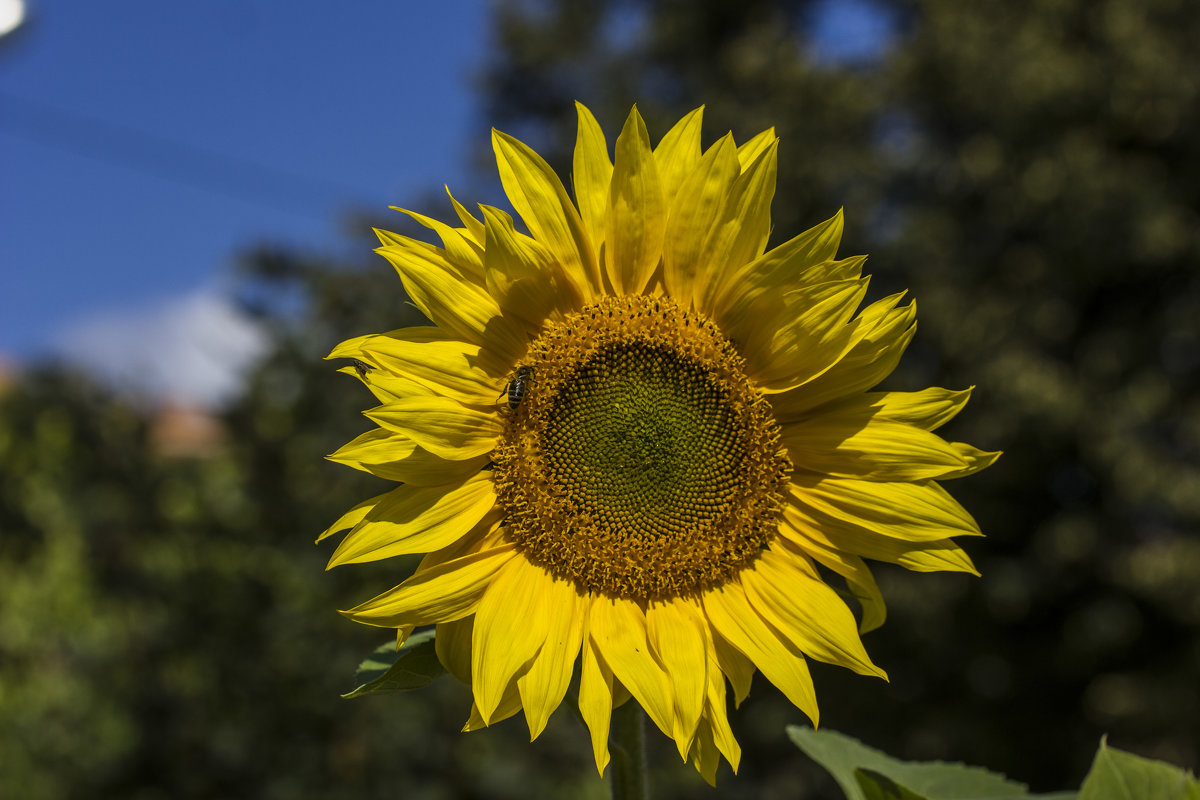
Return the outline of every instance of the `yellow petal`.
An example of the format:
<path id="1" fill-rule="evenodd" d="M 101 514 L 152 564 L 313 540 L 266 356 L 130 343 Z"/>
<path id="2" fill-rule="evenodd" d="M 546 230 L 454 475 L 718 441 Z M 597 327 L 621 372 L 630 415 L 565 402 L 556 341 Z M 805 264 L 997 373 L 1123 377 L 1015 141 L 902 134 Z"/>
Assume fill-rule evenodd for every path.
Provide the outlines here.
<path id="1" fill-rule="evenodd" d="M 401 400 L 366 411 L 366 416 L 389 430 L 403 434 L 434 455 L 451 460 L 470 459 L 491 451 L 504 428 L 496 413 L 467 407 L 450 398 L 436 397 L 414 397 Z"/>
<path id="2" fill-rule="evenodd" d="M 949 444 L 968 464 L 967 468 L 940 476 L 941 480 L 965 477 L 980 471 L 990 466 L 1003 454 L 999 451 L 984 451 L 964 443 L 954 442 Z"/>
<path id="3" fill-rule="evenodd" d="M 858 274 L 830 274 L 830 268 L 816 269 L 822 265 L 843 265 L 832 269 L 852 268 L 856 264 L 834 261 L 844 228 L 843 212 L 841 208 L 833 217 L 807 230 L 734 271 L 735 282 L 740 286 L 759 291 L 767 287 L 794 286 L 857 277 Z"/>
<path id="4" fill-rule="evenodd" d="M 537 153 L 511 136 L 493 130 L 493 145 L 503 186 L 507 196 L 535 239 L 548 248 L 584 302 L 590 301 L 600 293 L 602 285 L 596 260 L 581 219 L 557 175 Z"/>
<path id="5" fill-rule="evenodd" d="M 613 674 L 598 656 L 595 644 L 586 636 L 582 645 L 581 673 L 578 704 L 581 715 L 590 732 L 594 756 L 598 772 L 602 775 L 610 757 L 608 747 L 608 738 L 613 706 Z"/>
<path id="6" fill-rule="evenodd" d="M 357 437 L 326 458 L 389 480 L 421 486 L 431 486 L 454 483 L 480 470 L 488 461 L 486 454 L 468 460 L 449 460 L 440 458 L 419 447 L 410 439 L 380 428 L 375 428 Z"/>
<path id="7" fill-rule="evenodd" d="M 798 470 L 877 481 L 911 481 L 940 478 L 971 468 L 976 463 L 935 434 L 912 426 L 860 412 L 850 413 L 826 413 L 783 426 L 781 439 Z"/>
<path id="8" fill-rule="evenodd" d="M 755 259 L 763 253 L 770 231 L 770 209 L 776 186 L 777 164 L 777 142 L 770 142 L 744 170 L 735 181 L 721 219 L 714 249 L 710 256 L 714 264 L 722 266 L 709 272 L 707 284 L 697 292 L 698 302 L 703 310 L 711 315 L 714 308 L 721 304 L 727 287 L 734 287 L 729 278 L 735 269 Z"/>
<path id="9" fill-rule="evenodd" d="M 778 540 L 784 546 L 813 559 L 844 578 L 850 591 L 859 602 L 862 610 L 862 619 L 859 625 L 860 635 L 881 627 L 886 619 L 886 606 L 881 593 L 865 561 L 860 557 L 806 538 L 802 541 L 782 537 Z"/>
<path id="10" fill-rule="evenodd" d="M 369 334 L 340 342 L 325 359 L 344 358 L 364 358 L 369 355 L 363 348 L 370 342 L 379 337 L 414 343 L 441 342 L 454 340 L 454 336 L 436 326 L 428 325 L 403 327 L 381 334 Z"/>
<path id="11" fill-rule="evenodd" d="M 610 187 L 613 170 L 603 132 L 591 112 L 583 104 L 576 102 L 578 118 L 578 129 L 573 164 L 574 189 L 581 217 L 594 252 L 599 253 L 604 239 Z"/>
<path id="12" fill-rule="evenodd" d="M 919 572 L 938 572 L 943 571 L 964 572 L 978 577 L 980 574 L 969 555 L 952 540 L 947 539 L 936 543 L 927 543 L 882 559 L 891 561 L 912 571 Z"/>
<path id="13" fill-rule="evenodd" d="M 340 368 L 338 372 L 355 376 L 364 384 L 381 403 L 392 402 L 406 395 L 421 395 L 436 394 L 433 390 L 408 378 L 402 378 L 382 369 L 378 365 L 368 364 L 365 370 L 359 365 Z"/>
<path id="14" fill-rule="evenodd" d="M 485 724 L 490 724 L 508 685 L 523 675 L 546 641 L 548 620 L 547 600 L 550 595 L 551 578 L 542 568 L 532 565 L 522 556 L 511 560 L 499 571 L 481 599 L 475 615 L 472 642 L 472 685 L 476 706 Z"/>
<path id="15" fill-rule="evenodd" d="M 561 703 L 572 677 L 574 663 L 580 651 L 583 634 L 583 622 L 579 607 L 584 604 L 571 582 L 547 576 L 543 584 L 544 596 L 539 602 L 538 614 L 544 618 L 544 643 L 529 669 L 517 682 L 532 740 L 543 731 L 551 714 Z"/>
<path id="16" fill-rule="evenodd" d="M 522 331 L 502 316 L 500 307 L 485 289 L 458 275 L 438 248 L 418 242 L 408 244 L 385 246 L 377 249 L 396 269 L 401 277 L 409 297 L 419 310 L 440 327 L 469 342 L 492 350 L 511 364 L 525 352 L 527 341 Z"/>
<path id="17" fill-rule="evenodd" d="M 457 680 L 467 685 L 471 685 L 471 643 L 474 617 L 472 616 L 450 622 L 439 623 L 436 628 L 435 643 L 435 650 L 440 662 Z"/>
<path id="18" fill-rule="evenodd" d="M 720 755 L 715 743 L 712 730 L 706 721 L 700 728 L 685 759 L 690 760 L 701 776 L 710 786 L 715 788 L 716 782 L 716 775 L 720 761 Z"/>
<path id="19" fill-rule="evenodd" d="M 752 685 L 752 680 L 756 670 L 754 664 L 745 656 L 726 642 L 722 637 L 714 635 L 712 639 L 714 656 L 721 672 L 728 678 L 734 690 L 735 700 L 735 706 L 739 706 L 745 700 L 749 693 Z"/>
<path id="20" fill-rule="evenodd" d="M 810 674 L 803 655 L 773 631 L 752 607 L 740 584 L 728 583 L 721 587 L 706 593 L 703 598 L 704 609 L 716 633 L 750 660 L 798 708 L 806 714 L 815 726 L 818 721 L 818 708 Z"/>
<path id="21" fill-rule="evenodd" d="M 673 699 L 669 680 L 661 665 L 651 655 L 647 634 L 647 624 L 643 611 L 631 601 L 600 596 L 592 599 L 589 635 L 605 664 L 616 678 L 625 686 L 664 734 L 671 736 L 674 728 Z"/>
<path id="22" fill-rule="evenodd" d="M 473 703 L 471 712 L 468 722 L 463 725 L 462 732 L 470 732 L 478 730 L 512 717 L 522 709 L 520 696 L 517 688 L 516 681 L 510 681 L 503 693 L 495 709 L 487 719 L 484 718 L 479 709 L 478 705 Z"/>
<path id="23" fill-rule="evenodd" d="M 389 335 L 363 336 L 359 346 L 352 351 L 380 368 L 427 387 L 439 395 L 467 403 L 494 403 L 504 383 L 500 379 L 505 373 L 497 364 L 494 375 L 484 370 L 485 354 L 479 346 L 459 341 L 411 341 Z M 348 348 L 339 348 L 335 353 L 346 352 Z"/>
<path id="24" fill-rule="evenodd" d="M 417 626 L 409 625 L 397 627 L 396 648 L 398 651 L 405 643 Z"/>
<path id="25" fill-rule="evenodd" d="M 714 634 L 707 620 L 703 620 L 700 629 L 703 635 L 707 661 L 707 671 L 704 711 L 698 727 L 697 738 L 706 735 L 710 736 L 719 752 L 726 757 L 736 775 L 740 763 L 741 749 L 729 726 L 726 710 L 725 678 L 721 665 L 722 658 L 735 651 Z M 738 658 L 745 662 L 745 658 L 737 654 Z M 727 651 L 723 657 L 720 650 Z"/>
<path id="26" fill-rule="evenodd" d="M 763 317 L 759 330 L 767 337 L 750 339 L 743 350 L 755 378 L 767 392 L 782 392 L 813 380 L 833 367 L 855 344 L 855 333 L 862 323 L 852 318 L 866 292 L 868 279 L 837 281 L 805 287 L 786 293 L 777 318 Z"/>
<path id="27" fill-rule="evenodd" d="M 477 473 L 456 486 L 420 487 L 405 485 L 390 493 L 343 539 L 329 561 L 327 569 L 346 564 L 368 562 L 405 554 L 429 552 L 444 547 L 457 540 L 473 528 L 495 507 L 496 499 L 490 473 Z"/>
<path id="28" fill-rule="evenodd" d="M 496 518 L 499 514 L 488 514 L 481 522 L 459 539 L 444 547 L 427 553 L 421 560 L 416 571 L 418 573 L 434 568 L 449 562 L 472 554 L 494 549 L 505 543 L 504 537 L 506 530 Z"/>
<path id="29" fill-rule="evenodd" d="M 846 667 L 864 675 L 872 675 L 886 679 L 886 673 L 871 662 L 857 633 L 857 623 L 850 610 L 831 588 L 821 580 L 816 571 L 794 554 L 769 548 L 751 567 L 740 574 L 751 604 L 766 621 L 798 649 L 817 660 Z"/>
<path id="30" fill-rule="evenodd" d="M 788 491 L 802 504 L 879 534 L 912 541 L 930 541 L 962 535 L 981 535 L 978 525 L 968 512 L 942 488 L 933 482 L 877 482 L 800 473 L 794 475 Z"/>
<path id="31" fill-rule="evenodd" d="M 617 294 L 640 294 L 657 267 L 662 254 L 664 232 L 666 224 L 666 205 L 655 161 L 644 122 L 634 106 L 616 143 L 615 164 L 612 174 L 607 213 L 606 242 L 606 267 L 609 280 Z"/>
<path id="32" fill-rule="evenodd" d="M 417 486 L 430 486 L 454 483 L 484 468 L 489 463 L 489 454 L 484 454 L 471 459 L 453 460 L 440 457 L 418 446 L 411 454 L 402 460 L 384 464 L 359 463 L 365 471 L 383 478 Z"/>
<path id="33" fill-rule="evenodd" d="M 788 255 L 788 262 L 795 268 L 833 260 L 839 247 L 844 227 L 843 209 L 840 208 L 834 216 L 802 233 L 781 247 Z"/>
<path id="34" fill-rule="evenodd" d="M 708 286 L 709 272 L 724 266 L 713 263 L 712 257 L 725 242 L 718 228 L 734 182 L 740 174 L 732 136 L 727 135 L 710 148 L 683 182 L 675 196 L 668 195 L 671 204 L 664 238 L 663 277 L 667 292 L 686 308 L 691 304 L 698 288 Z"/>
<path id="35" fill-rule="evenodd" d="M 951 539 L 922 542 L 914 542 L 882 536 L 810 508 L 802 508 L 789 501 L 784 507 L 784 523 L 779 526 L 780 534 L 803 545 L 805 541 L 812 540 L 824 546 L 874 560 L 895 563 L 917 572 L 950 571 L 979 575 L 968 555 Z"/>
<path id="36" fill-rule="evenodd" d="M 857 410 L 878 414 L 878 416 L 916 426 L 926 430 L 936 430 L 959 413 L 970 397 L 971 390 L 953 391 L 942 388 L 933 387 L 921 391 L 911 392 L 870 392 L 849 397 L 831 404 L 822 410 L 853 412 Z"/>
<path id="37" fill-rule="evenodd" d="M 957 415 L 969 400 L 973 387 L 959 391 L 954 391 L 936 387 L 932 387 L 922 391 L 914 392 L 892 392 L 870 393 L 866 395 L 868 402 L 879 408 L 882 415 L 891 419 L 904 422 L 929 430 L 935 430 Z"/>
<path id="38" fill-rule="evenodd" d="M 428 229 L 434 230 L 442 241 L 445 258 L 463 276 L 477 285 L 483 285 L 483 248 L 478 244 L 470 240 L 459 231 L 444 223 L 419 213 L 398 207 L 390 207 L 407 215 Z"/>
<path id="39" fill-rule="evenodd" d="M 705 107 L 701 106 L 686 115 L 676 123 L 660 141 L 654 151 L 654 155 L 660 178 L 664 197 L 669 199 L 677 196 L 684 181 L 693 171 L 701 158 L 701 139 L 703 112 Z"/>
<path id="40" fill-rule="evenodd" d="M 354 358 L 364 360 L 370 369 L 379 369 L 379 364 L 372 362 L 368 362 L 363 358 L 364 354 L 363 346 L 374 337 L 380 336 L 412 342 L 417 341 L 406 336 L 416 330 L 439 330 L 435 327 L 427 326 L 419 326 L 414 328 L 404 328 L 384 334 L 372 334 L 355 337 L 338 343 L 325 358 L 325 360 Z"/>
<path id="41" fill-rule="evenodd" d="M 737 151 L 740 168 L 743 173 L 769 148 L 777 144 L 778 140 L 774 126 L 759 133 L 738 147 Z"/>
<path id="42" fill-rule="evenodd" d="M 677 598 L 672 600 L 648 604 L 646 616 L 650 643 L 665 671 L 674 693 L 674 727 L 671 735 L 675 739 L 681 758 L 686 759 L 703 710 L 706 691 L 708 656 L 703 629 L 706 625 L 691 602 Z"/>
<path id="43" fill-rule="evenodd" d="M 724 680 L 715 662 L 710 662 L 705 710 L 705 716 L 701 723 L 701 728 L 708 727 L 717 748 L 729 762 L 734 773 L 737 773 L 740 763 L 741 749 L 731 729 L 727 718 Z"/>
<path id="44" fill-rule="evenodd" d="M 375 626 L 392 628 L 404 625 L 425 625 L 460 619 L 475 612 L 482 594 L 502 566 L 518 555 L 513 545 L 509 544 L 449 561 L 430 569 L 418 572 L 398 586 L 350 610 L 339 612 L 353 620 Z"/>
<path id="45" fill-rule="evenodd" d="M 552 314 L 559 314 L 574 308 L 578 298 L 559 270 L 551 253 L 534 240 L 527 237 L 522 241 L 513 229 L 510 220 L 497 209 L 483 205 L 487 243 L 485 255 L 486 280 L 489 292 L 495 297 L 504 313 L 525 321 L 532 332 L 538 330 Z"/>
<path id="46" fill-rule="evenodd" d="M 382 494 L 359 503 L 340 517 L 315 540 L 318 543 L 333 534 L 353 527 L 361 522 L 371 510 L 391 494 L 390 492 Z"/>
<path id="47" fill-rule="evenodd" d="M 483 224 L 466 210 L 453 196 L 448 186 L 445 186 L 445 190 L 451 201 L 457 214 L 464 225 L 465 235 L 469 237 L 471 241 L 479 247 L 483 247 L 485 242 L 484 228 Z"/>
<path id="48" fill-rule="evenodd" d="M 752 330 L 760 325 L 764 314 L 775 314 L 785 291 L 821 283 L 860 278 L 865 256 L 833 261 L 842 234 L 842 214 L 840 210 L 834 217 L 757 257 L 732 271 L 713 309 L 715 318 L 734 340 L 745 341 Z"/>
<path id="49" fill-rule="evenodd" d="M 895 308 L 903 294 L 896 294 L 868 306 L 859 317 L 860 324 L 854 335 L 854 342 L 845 355 L 825 373 L 793 390 L 772 396 L 771 401 L 777 419 L 784 422 L 796 419 L 808 411 L 831 401 L 869 389 L 891 374 L 915 333 L 916 305 L 912 303 L 900 308 Z"/>

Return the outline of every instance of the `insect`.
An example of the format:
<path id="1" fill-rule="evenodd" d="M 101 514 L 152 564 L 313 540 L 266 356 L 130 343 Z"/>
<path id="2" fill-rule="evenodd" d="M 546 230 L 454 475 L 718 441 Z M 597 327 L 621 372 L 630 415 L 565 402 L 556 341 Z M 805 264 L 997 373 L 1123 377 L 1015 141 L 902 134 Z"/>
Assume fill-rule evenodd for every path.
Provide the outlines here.
<path id="1" fill-rule="evenodd" d="M 374 369 L 368 364 L 358 359 L 353 359 L 355 369 L 360 379 L 365 380 L 368 372 Z"/>
<path id="2" fill-rule="evenodd" d="M 533 367 L 523 365 L 518 367 L 515 375 L 502 392 L 501 397 L 507 392 L 509 408 L 516 409 L 524 398 L 533 377 Z"/>

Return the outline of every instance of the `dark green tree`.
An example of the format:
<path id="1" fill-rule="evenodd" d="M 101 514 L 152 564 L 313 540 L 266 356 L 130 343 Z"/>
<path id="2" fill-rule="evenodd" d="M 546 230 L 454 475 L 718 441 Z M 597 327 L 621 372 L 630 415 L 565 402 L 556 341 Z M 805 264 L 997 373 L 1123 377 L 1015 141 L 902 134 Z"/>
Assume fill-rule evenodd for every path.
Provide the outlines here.
<path id="1" fill-rule="evenodd" d="M 703 103 L 710 141 L 729 128 L 742 138 L 773 124 L 781 137 L 779 187 L 774 208 L 775 244 L 846 206 L 845 253 L 870 252 L 876 290 L 911 289 L 919 304 L 920 332 L 890 387 L 978 385 L 973 400 L 947 435 L 1008 451 L 996 467 L 956 490 L 991 537 L 968 545 L 985 577 L 936 579 L 883 570 L 892 619 L 866 643 L 893 678 L 888 687 L 822 670 L 817 679 L 826 723 L 898 755 L 982 762 L 1046 789 L 1072 785 L 1104 732 L 1119 746 L 1187 765 L 1200 749 L 1200 694 L 1194 677 L 1200 651 L 1200 608 L 1191 589 L 1200 583 L 1200 210 L 1200 7 L 1183 1 L 877 2 L 845 4 L 773 0 L 574 3 L 502 2 L 497 13 L 500 46 L 486 75 L 489 113 L 501 128 L 540 133 L 538 144 L 563 166 L 574 138 L 573 98 L 589 104 L 611 132 L 635 101 L 654 130 Z M 881 46 L 852 54 L 822 34 L 828 15 L 845 8 L 891 31 Z M 749 773 L 763 769 L 757 754 L 775 756 L 774 731 L 751 718 Z"/>
<path id="2" fill-rule="evenodd" d="M 356 413 L 375 404 L 368 392 L 322 357 L 343 337 L 414 323 L 399 282 L 382 261 L 372 269 L 308 258 L 281 248 L 247 254 L 241 280 L 242 299 L 271 337 L 271 353 L 249 374 L 244 393 L 214 419 L 216 436 L 188 449 L 163 445 L 162 409 L 49 365 L 29 370 L 0 392 L 0 796 L 36 800 L 112 798 L 357 798 L 388 795 L 423 800 L 549 796 L 604 797 L 607 790 L 592 774 L 586 735 L 564 714 L 532 754 L 519 721 L 468 737 L 458 733 L 470 710 L 470 692 L 447 678 L 417 695 L 345 701 L 358 662 L 392 633 L 351 624 L 335 612 L 403 580 L 416 561 L 324 573 L 330 547 L 314 548 L 313 539 L 344 510 L 392 485 L 321 458 L 371 425 Z"/>

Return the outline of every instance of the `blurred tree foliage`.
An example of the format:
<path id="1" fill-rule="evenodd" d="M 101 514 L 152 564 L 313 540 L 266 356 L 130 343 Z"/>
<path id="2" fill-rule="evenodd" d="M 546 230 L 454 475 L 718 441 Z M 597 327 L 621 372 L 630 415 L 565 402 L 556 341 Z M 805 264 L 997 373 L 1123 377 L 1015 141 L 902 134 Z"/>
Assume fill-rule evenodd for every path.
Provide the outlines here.
<path id="1" fill-rule="evenodd" d="M 538 143 L 564 169 L 574 137 L 573 99 L 581 99 L 614 132 L 635 100 L 654 132 L 703 102 L 709 142 L 730 128 L 741 140 L 773 124 L 782 138 L 773 244 L 846 207 L 845 253 L 869 252 L 879 294 L 910 287 L 920 306 L 920 331 L 891 388 L 978 385 L 973 400 L 947 435 L 1008 453 L 990 471 L 952 488 L 976 514 L 990 539 L 968 543 L 984 579 L 882 573 L 893 618 L 866 643 L 893 678 L 890 687 L 824 671 L 817 677 L 824 723 L 902 757 L 962 759 L 1000 769 L 1045 789 L 1068 787 L 1105 731 L 1115 745 L 1192 766 L 1200 749 L 1200 537 L 1200 47 L 1200 5 L 1186 0 L 913 1 L 663 0 L 582 4 L 559 0 L 503 3 L 499 14 L 500 50 L 487 78 L 489 115 L 500 128 L 541 133 Z M 865 17 L 891 30 L 880 48 L 839 48 L 819 34 L 833 14 Z"/>
<path id="2" fill-rule="evenodd" d="M 574 98 L 590 104 L 612 136 L 635 100 L 658 135 L 683 112 L 705 103 L 707 142 L 730 128 L 742 139 L 773 124 L 783 139 L 774 220 L 778 242 L 846 207 L 845 253 L 871 252 L 877 295 L 909 287 L 920 304 L 921 331 L 891 388 L 978 385 L 974 399 L 946 435 L 1008 453 L 993 469 L 952 489 L 978 517 L 990 538 L 968 543 L 984 578 L 879 571 L 892 619 L 866 642 L 891 684 L 815 666 L 823 723 L 900 757 L 981 763 L 1047 790 L 1077 785 L 1103 732 L 1119 747 L 1194 768 L 1200 741 L 1197 665 L 1200 661 L 1200 182 L 1200 6 L 1186 0 L 1048 0 L 1044 2 L 680 0 L 644 2 L 545 0 L 496 4 L 496 48 L 482 77 L 487 121 L 526 139 L 565 170 L 574 138 Z M 320 358 L 340 339 L 412 323 L 398 283 L 363 241 L 364 264 L 337 264 L 278 249 L 247 256 L 241 298 L 271 332 L 274 348 L 221 419 L 224 435 L 215 452 L 171 457 L 154 450 L 153 418 L 141 405 L 51 368 L 31 371 L 0 398 L 0 796 L 29 798 L 354 797 L 385 794 L 414 798 L 604 797 L 581 726 L 563 709 L 534 746 L 519 719 L 468 736 L 456 733 L 470 707 L 466 690 L 445 679 L 419 694 L 341 702 L 357 661 L 387 637 L 333 614 L 404 577 L 395 562 L 321 572 L 327 553 L 310 542 L 339 513 L 387 484 L 320 459 L 369 425 L 354 412 L 372 404 L 367 393 Z M 783 727 L 803 718 L 761 679 L 733 723 L 746 751 L 740 776 L 723 773 L 713 794 L 655 738 L 657 797 L 831 797 L 832 784 L 789 745 Z M 835 5 L 891 31 L 881 46 L 848 53 L 819 34 Z M 401 199 L 420 209 L 449 211 L 445 199 Z"/>
<path id="3" fill-rule="evenodd" d="M 569 718 L 557 719 L 539 747 L 536 776 L 519 769 L 532 763 L 525 731 L 513 723 L 472 737 L 457 733 L 470 712 L 470 692 L 446 679 L 407 701 L 343 701 L 359 661 L 391 634 L 349 623 L 335 613 L 405 578 L 403 563 L 323 573 L 331 549 L 312 546 L 317 534 L 348 507 L 387 489 L 388 483 L 325 461 L 321 456 L 371 426 L 355 412 L 374 404 L 356 382 L 321 360 L 335 342 L 349 335 L 393 328 L 414 321 L 397 281 L 383 270 L 327 263 L 265 249 L 248 258 L 242 298 L 271 333 L 274 351 L 250 376 L 244 395 L 221 416 L 222 438 L 190 455 L 156 445 L 162 414 L 51 367 L 24 374 L 0 399 L 0 797 L 28 800 L 203 798 L 358 798 L 384 795 L 430 800 L 543 796 L 603 797 L 607 792 L 591 771 L 586 739 Z"/>

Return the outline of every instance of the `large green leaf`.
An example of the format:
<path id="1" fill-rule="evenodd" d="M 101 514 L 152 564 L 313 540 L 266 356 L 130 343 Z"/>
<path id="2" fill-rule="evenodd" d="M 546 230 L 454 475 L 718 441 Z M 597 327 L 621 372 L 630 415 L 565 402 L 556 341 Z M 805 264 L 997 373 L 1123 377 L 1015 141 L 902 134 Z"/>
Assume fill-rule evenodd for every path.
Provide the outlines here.
<path id="1" fill-rule="evenodd" d="M 887 776 L 873 770 L 865 769 L 857 769 L 854 774 L 865 800 L 934 800 L 934 798 L 921 795 L 902 785 Z M 1028 795 L 1023 792 L 1021 794 L 990 798 L 989 800 L 1077 800 L 1077 794 L 1073 792 L 1061 792 L 1049 794 Z"/>
<path id="2" fill-rule="evenodd" d="M 390 642 L 382 645 L 360 664 L 356 672 L 357 688 L 341 696 L 346 699 L 372 694 L 403 692 L 423 688 L 446 671 L 436 656 L 434 641 L 435 631 L 430 630 L 411 635 L 402 647 L 398 649 Z"/>
<path id="3" fill-rule="evenodd" d="M 1080 788 L 1078 800 L 1200 800 L 1200 782 L 1191 773 L 1164 762 L 1144 758 L 1109 747 L 1102 739 L 1091 769 Z"/>
<path id="4" fill-rule="evenodd" d="M 854 775 L 859 787 L 866 800 L 927 800 L 929 799 L 915 793 L 882 774 L 868 769 L 856 769 Z"/>
<path id="5" fill-rule="evenodd" d="M 961 764 L 940 762 L 904 762 L 867 746 L 848 736 L 832 731 L 817 731 L 808 727 L 789 726 L 788 735 L 798 747 L 829 771 L 850 800 L 1032 800 L 1026 786 L 984 769 Z M 1073 792 L 1041 797 L 1037 800 L 1072 800 Z"/>

